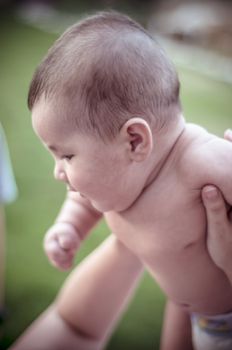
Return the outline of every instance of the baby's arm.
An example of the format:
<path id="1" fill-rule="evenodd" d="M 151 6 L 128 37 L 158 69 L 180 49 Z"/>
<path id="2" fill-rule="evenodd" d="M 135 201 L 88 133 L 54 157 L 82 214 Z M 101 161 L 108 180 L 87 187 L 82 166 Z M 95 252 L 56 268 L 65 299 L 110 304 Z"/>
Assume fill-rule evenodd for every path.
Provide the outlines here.
<path id="1" fill-rule="evenodd" d="M 72 328 L 89 338 L 106 341 L 129 301 L 139 280 L 143 271 L 143 266 L 138 258 L 129 250 L 112 234 L 106 241 L 86 258 L 71 274 L 60 293 L 57 300 L 57 308 L 60 315 Z"/>
<path id="2" fill-rule="evenodd" d="M 54 224 L 46 233 L 44 241 L 44 247 L 47 255 L 51 263 L 55 266 L 63 270 L 70 268 L 72 265 L 75 253 L 79 247 L 80 243 L 86 236 L 89 231 L 100 218 L 102 214 L 96 211 L 87 200 L 81 197 L 79 193 L 68 191 L 66 199 Z"/>

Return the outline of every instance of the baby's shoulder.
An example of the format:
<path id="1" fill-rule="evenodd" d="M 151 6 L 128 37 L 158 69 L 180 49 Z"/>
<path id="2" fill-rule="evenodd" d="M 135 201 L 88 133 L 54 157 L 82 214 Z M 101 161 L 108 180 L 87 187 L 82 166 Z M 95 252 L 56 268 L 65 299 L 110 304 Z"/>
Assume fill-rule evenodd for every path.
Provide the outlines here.
<path id="1" fill-rule="evenodd" d="M 207 132 L 207 130 L 197 125 L 193 124 L 186 124 L 186 127 L 184 133 L 184 140 L 182 150 L 181 160 L 181 164 L 184 168 L 187 167 L 187 169 L 190 165 L 195 163 L 195 161 L 199 160 L 199 157 L 203 157 L 202 158 L 207 156 L 207 151 L 208 149 L 209 151 L 211 142 L 215 140 L 216 136 L 211 134 Z"/>
<path id="2" fill-rule="evenodd" d="M 215 135 L 208 132 L 205 129 L 195 125 L 187 124 L 186 131 L 189 141 L 188 145 L 183 152 L 183 155 L 181 159 L 181 169 L 184 173 L 184 174 L 190 178 L 195 177 L 201 178 L 201 176 L 205 177 L 209 175 L 220 167 L 225 166 L 228 161 L 232 159 L 232 143 L 229 142 Z"/>
<path id="3" fill-rule="evenodd" d="M 187 153 L 190 152 L 193 158 L 189 161 L 201 161 L 205 162 L 206 160 L 215 159 L 217 160 L 217 157 L 223 157 L 227 155 L 229 150 L 229 153 L 231 158 L 232 143 L 218 136 L 208 132 L 207 130 L 201 127 L 190 124 L 190 128 L 195 132 L 189 132 L 191 141 L 190 143 L 190 147 L 186 149 Z"/>

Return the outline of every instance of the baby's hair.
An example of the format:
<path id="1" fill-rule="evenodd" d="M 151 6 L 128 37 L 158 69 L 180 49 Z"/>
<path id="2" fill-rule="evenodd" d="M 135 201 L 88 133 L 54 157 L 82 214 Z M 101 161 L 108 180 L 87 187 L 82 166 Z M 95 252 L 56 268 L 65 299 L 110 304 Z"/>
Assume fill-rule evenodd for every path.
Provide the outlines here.
<path id="1" fill-rule="evenodd" d="M 101 12 L 87 18 L 69 28 L 53 45 L 35 72 L 30 87 L 28 97 L 28 106 L 31 111 L 35 104 L 43 97 L 46 101 L 56 103 L 67 103 L 66 118 L 82 132 L 90 132 L 104 139 L 110 139 L 115 136 L 126 121 L 133 117 L 140 117 L 148 121 L 153 128 L 159 129 L 170 120 L 174 119 L 180 113 L 179 90 L 179 81 L 174 67 L 161 48 L 150 34 L 140 25 L 125 15 L 115 12 Z"/>

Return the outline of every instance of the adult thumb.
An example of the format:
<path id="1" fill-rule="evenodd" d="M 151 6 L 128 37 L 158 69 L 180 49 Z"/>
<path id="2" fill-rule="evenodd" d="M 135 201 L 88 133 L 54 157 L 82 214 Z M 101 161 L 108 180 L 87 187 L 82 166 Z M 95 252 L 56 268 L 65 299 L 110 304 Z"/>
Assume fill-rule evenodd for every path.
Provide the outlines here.
<path id="1" fill-rule="evenodd" d="M 223 197 L 220 191 L 215 186 L 211 185 L 208 185 L 203 188 L 202 193 L 202 198 L 206 211 L 208 226 L 208 232 L 209 234 L 214 233 L 220 233 L 227 224 L 228 219 L 227 214 L 226 205 Z M 214 232 L 209 232 L 209 231 L 213 231 Z"/>

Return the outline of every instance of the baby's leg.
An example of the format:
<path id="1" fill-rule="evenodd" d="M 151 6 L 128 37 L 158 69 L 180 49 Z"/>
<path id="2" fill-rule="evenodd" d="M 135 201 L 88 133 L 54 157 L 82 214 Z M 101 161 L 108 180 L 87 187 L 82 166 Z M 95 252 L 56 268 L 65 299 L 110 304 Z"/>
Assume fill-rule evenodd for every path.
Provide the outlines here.
<path id="1" fill-rule="evenodd" d="M 114 326 L 128 302 L 143 271 L 142 264 L 135 255 L 131 252 L 112 235 L 96 250 L 89 256 L 83 262 L 71 275 L 67 281 L 58 298 L 58 310 L 63 319 L 67 321 L 73 328 L 94 339 L 105 339 L 110 335 Z"/>
<path id="2" fill-rule="evenodd" d="M 15 350 L 62 350 L 67 349 L 96 350 L 103 349 L 106 342 L 116 322 L 119 318 L 129 299 L 142 273 L 142 266 L 138 259 L 128 250 L 113 236 L 108 239 L 79 265 L 72 273 L 62 289 L 60 294 L 54 304 L 43 313 L 19 339 L 10 349 Z"/>
<path id="3" fill-rule="evenodd" d="M 168 300 L 166 304 L 164 318 L 160 350 L 193 350 L 192 342 L 191 327 L 191 323 L 189 314 L 176 304 L 169 300 Z"/>
<path id="4" fill-rule="evenodd" d="M 78 334 L 78 330 L 72 330 L 72 328 L 62 319 L 57 311 L 57 305 L 53 304 L 37 319 L 32 324 L 18 340 L 12 346 L 9 350 L 62 350 L 66 349 L 71 350 L 102 350 L 102 345 L 99 341 L 95 339 L 91 339 L 82 334 Z"/>

